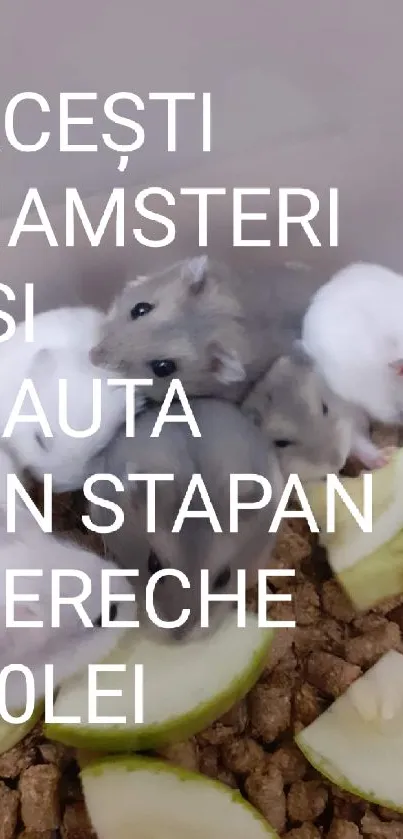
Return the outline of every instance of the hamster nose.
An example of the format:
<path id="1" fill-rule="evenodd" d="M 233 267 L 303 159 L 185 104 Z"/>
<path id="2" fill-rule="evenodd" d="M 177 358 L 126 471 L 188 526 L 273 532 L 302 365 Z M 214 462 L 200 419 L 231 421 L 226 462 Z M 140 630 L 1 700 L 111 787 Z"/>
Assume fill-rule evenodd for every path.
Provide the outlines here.
<path id="1" fill-rule="evenodd" d="M 171 630 L 172 638 L 176 641 L 183 641 L 189 634 L 191 628 L 187 620 L 182 626 L 176 627 Z"/>

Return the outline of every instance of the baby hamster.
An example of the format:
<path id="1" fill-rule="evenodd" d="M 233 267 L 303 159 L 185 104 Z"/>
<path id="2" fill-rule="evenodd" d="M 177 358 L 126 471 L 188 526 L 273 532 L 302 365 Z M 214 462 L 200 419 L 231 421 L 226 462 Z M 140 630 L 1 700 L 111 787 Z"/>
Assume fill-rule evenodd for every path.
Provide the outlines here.
<path id="1" fill-rule="evenodd" d="M 101 338 L 91 351 L 92 361 L 97 365 L 116 367 L 132 377 L 153 377 L 153 387 L 146 392 L 157 401 L 162 401 L 172 377 L 180 378 L 188 396 L 215 396 L 237 402 L 245 395 L 249 384 L 262 374 L 293 338 L 299 337 L 301 320 L 312 292 L 324 279 L 319 275 L 290 266 L 273 266 L 263 273 L 245 268 L 239 275 L 228 265 L 204 255 L 180 261 L 157 273 L 129 281 L 115 299 L 101 329 Z"/>
<path id="2" fill-rule="evenodd" d="M 25 343 L 24 324 L 19 324 L 12 339 L 0 346 L 0 357 L 3 361 L 0 379 L 1 392 L 0 421 L 2 436 L 24 379 L 31 379 L 52 432 L 52 438 L 44 436 L 39 423 L 18 422 L 14 427 L 9 442 L 21 466 L 40 479 L 45 472 L 52 472 L 54 491 L 65 491 L 79 488 L 86 476 L 86 464 L 91 457 L 107 443 L 125 417 L 125 388 L 107 385 L 108 371 L 93 367 L 89 359 L 89 350 L 95 340 L 104 316 L 99 310 L 87 307 L 54 310 L 38 314 L 34 320 L 34 343 Z M 68 422 L 73 429 L 84 430 L 91 426 L 93 415 L 93 381 L 96 377 L 102 381 L 102 427 L 90 437 L 74 438 L 67 435 L 59 427 L 59 379 L 67 379 L 67 392 Z M 35 413 L 27 396 L 22 413 Z M 142 404 L 138 395 L 135 409 L 140 410 Z M 114 378 L 113 372 L 109 372 L 109 378 Z"/>
<path id="3" fill-rule="evenodd" d="M 16 499 L 16 533 L 7 532 L 4 498 L 6 490 L 7 474 L 18 474 L 16 464 L 3 447 L 0 451 L 0 670 L 11 664 L 21 664 L 29 668 L 34 676 L 36 699 L 43 698 L 45 689 L 45 664 L 54 664 L 54 687 L 59 686 L 62 681 L 91 664 L 97 663 L 110 653 L 125 630 L 120 627 L 101 626 L 101 569 L 113 571 L 116 567 L 114 563 L 64 538 L 43 532 L 23 504 Z M 83 607 L 93 625 L 86 627 L 72 605 L 62 605 L 60 609 L 60 627 L 52 627 L 52 569 L 73 572 L 72 577 L 65 576 L 60 579 L 60 597 L 78 597 L 83 589 L 83 582 L 74 576 L 74 571 L 83 572 L 91 579 L 91 590 L 83 601 Z M 14 620 L 19 621 L 43 621 L 43 627 L 7 627 L 6 602 L 6 571 L 19 570 L 27 573 L 37 569 L 42 571 L 42 576 L 15 578 L 14 586 L 15 595 L 39 595 L 39 599 L 14 604 Z M 22 678 L 18 673 L 11 673 L 7 681 L 7 706 L 10 711 L 21 708 Z M 111 602 L 110 621 L 132 621 L 136 619 L 134 601 Z M 126 577 L 111 577 L 108 591 L 117 595 L 134 593 Z"/>
<path id="4" fill-rule="evenodd" d="M 38 313 L 34 316 L 33 341 L 27 342 L 25 336 L 25 322 L 17 324 L 16 330 L 12 338 L 0 344 L 0 357 L 3 363 L 12 359 L 13 372 L 18 381 L 24 378 L 35 354 L 41 349 L 48 348 L 57 348 L 70 349 L 91 347 L 97 339 L 102 322 L 105 316 L 103 312 L 95 307 L 85 306 L 81 307 L 63 307 Z M 1 373 L 6 382 L 10 378 L 5 376 L 5 368 Z"/>
<path id="5" fill-rule="evenodd" d="M 351 419 L 347 407 L 341 399 L 331 391 L 325 380 L 299 342 L 294 342 L 288 355 L 281 355 L 253 387 L 241 407 L 262 430 L 276 450 L 280 465 L 285 479 L 291 474 L 297 474 L 302 481 L 318 480 L 330 473 L 338 473 L 345 463 L 350 449 L 352 428 Z"/>
<path id="6" fill-rule="evenodd" d="M 52 433 L 52 437 L 46 437 L 39 423 L 16 422 L 8 441 L 21 467 L 27 469 L 37 479 L 42 479 L 46 472 L 51 472 L 54 492 L 63 492 L 80 488 L 88 474 L 87 470 L 89 460 L 106 445 L 125 419 L 125 388 L 107 385 L 107 370 L 95 369 L 89 360 L 88 352 L 59 348 L 41 349 L 34 357 L 27 374 L 34 386 Z M 101 380 L 101 402 L 102 410 L 100 427 L 91 436 L 79 438 L 70 436 L 61 429 L 59 423 L 59 379 L 67 379 L 67 418 L 70 427 L 75 430 L 84 430 L 90 428 L 95 415 L 93 403 L 93 381 L 96 377 Z"/>
<path id="7" fill-rule="evenodd" d="M 391 270 L 375 264 L 362 262 L 351 264 L 337 273 L 315 294 L 303 320 L 302 339 L 307 350 L 320 368 L 330 387 L 351 405 L 355 419 L 351 454 L 356 455 L 369 470 L 384 465 L 388 455 L 372 443 L 369 434 L 369 420 L 387 424 L 399 424 L 403 422 L 403 277 Z"/>
<path id="8" fill-rule="evenodd" d="M 210 573 L 209 591 L 220 595 L 237 592 L 237 570 L 246 568 L 249 583 L 255 582 L 258 564 L 264 552 L 266 561 L 276 536 L 268 531 L 283 490 L 284 484 L 274 451 L 269 450 L 264 436 L 237 407 L 224 400 L 199 398 L 189 402 L 202 437 L 192 437 L 188 424 L 165 422 L 159 437 L 150 437 L 158 415 L 157 408 L 146 410 L 136 421 L 136 436 L 128 439 L 123 433 L 116 437 L 93 465 L 91 474 L 113 474 L 125 484 L 125 493 L 117 491 L 109 482 L 100 480 L 93 486 L 96 496 L 116 503 L 124 512 L 124 523 L 117 531 L 104 535 L 106 545 L 119 564 L 126 568 L 139 568 L 138 602 L 144 604 L 145 588 L 152 574 L 163 568 L 171 567 L 186 574 L 190 583 L 190 590 L 183 589 L 179 580 L 169 577 L 157 582 L 154 594 L 154 605 L 159 618 L 171 621 L 178 619 L 184 608 L 190 608 L 190 615 L 183 627 L 171 628 L 169 637 L 181 640 L 200 630 L 200 571 L 207 568 Z M 263 475 L 272 486 L 272 500 L 266 498 L 266 507 L 239 510 L 238 532 L 229 533 L 230 515 L 230 477 L 232 473 Z M 209 518 L 186 518 L 178 534 L 171 532 L 193 474 L 201 475 L 222 530 L 219 534 L 213 531 Z M 127 482 L 127 474 L 136 473 L 173 474 L 175 480 L 156 482 L 155 533 L 147 532 L 147 494 L 145 481 Z M 262 484 L 251 480 L 244 480 L 239 483 L 239 502 L 257 504 L 264 497 Z M 89 505 L 92 523 L 109 527 L 116 518 L 111 511 L 93 502 Z M 231 607 L 229 602 L 210 604 L 211 628 L 215 627 Z M 197 490 L 190 509 L 204 510 L 205 506 Z M 183 414 L 181 405 L 171 405 L 170 414 Z"/>

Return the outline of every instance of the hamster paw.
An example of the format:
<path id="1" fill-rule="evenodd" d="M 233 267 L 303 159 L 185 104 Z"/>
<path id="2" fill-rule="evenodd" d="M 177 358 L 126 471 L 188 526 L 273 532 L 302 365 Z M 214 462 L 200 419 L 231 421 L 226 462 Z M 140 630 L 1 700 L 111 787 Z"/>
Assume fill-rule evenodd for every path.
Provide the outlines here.
<path id="1" fill-rule="evenodd" d="M 387 446 L 381 450 L 381 455 L 380 455 L 383 460 L 383 465 L 386 465 L 393 457 L 398 449 L 398 447 L 394 446 Z"/>
<path id="2" fill-rule="evenodd" d="M 374 444 L 371 439 L 360 434 L 356 434 L 353 441 L 352 449 L 350 454 L 358 459 L 365 469 L 372 471 L 386 466 L 396 451 L 396 447 L 388 446 L 381 448 Z"/>
<path id="3" fill-rule="evenodd" d="M 371 457 L 367 458 L 364 464 L 368 469 L 374 470 L 379 469 L 387 465 L 390 461 L 396 451 L 396 447 L 389 446 L 379 450 L 377 452 L 371 459 Z"/>

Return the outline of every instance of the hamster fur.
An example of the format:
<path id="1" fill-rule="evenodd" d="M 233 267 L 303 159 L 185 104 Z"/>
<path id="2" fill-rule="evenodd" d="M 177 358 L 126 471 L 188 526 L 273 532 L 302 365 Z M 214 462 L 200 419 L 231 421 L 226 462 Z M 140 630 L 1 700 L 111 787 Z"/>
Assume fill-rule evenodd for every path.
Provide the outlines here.
<path id="1" fill-rule="evenodd" d="M 16 465 L 6 449 L 0 448 L 0 669 L 15 663 L 26 665 L 34 675 L 36 700 L 43 698 L 45 689 L 45 664 L 54 664 L 54 687 L 59 686 L 62 681 L 107 656 L 112 650 L 125 630 L 120 627 L 99 626 L 101 619 L 101 574 L 103 569 L 113 571 L 117 565 L 93 552 L 52 534 L 44 533 L 23 504 L 16 498 L 16 533 L 7 532 L 5 507 L 7 474 L 19 474 Z M 60 597 L 79 596 L 86 584 L 73 575 L 75 571 L 87 573 L 91 581 L 91 590 L 83 601 L 83 608 L 94 626 L 85 627 L 73 605 L 62 605 L 60 609 L 60 627 L 51 627 L 52 579 L 51 574 L 53 569 L 72 572 L 73 577 L 62 576 L 60 583 Z M 6 626 L 6 570 L 19 570 L 28 573 L 36 569 L 42 572 L 41 576 L 17 578 L 14 582 L 14 589 L 17 595 L 39 595 L 39 599 L 29 602 L 14 603 L 14 617 L 15 621 L 43 621 L 43 627 L 18 627 Z M 7 682 L 7 706 L 10 711 L 21 707 L 22 685 L 19 673 L 10 673 Z M 118 622 L 136 619 L 134 601 L 116 602 L 116 609 L 110 612 L 110 618 Z M 116 596 L 134 593 L 126 577 L 111 577 L 108 590 Z"/>
<path id="2" fill-rule="evenodd" d="M 40 423 L 17 422 L 8 441 L 21 467 L 27 469 L 40 480 L 45 472 L 52 472 L 54 491 L 65 491 L 79 488 L 87 476 L 86 465 L 89 459 L 108 442 L 125 418 L 125 388 L 107 385 L 107 378 L 115 378 L 114 374 L 93 366 L 89 359 L 89 350 L 95 340 L 104 316 L 99 310 L 88 307 L 53 310 L 38 314 L 34 320 L 34 343 L 25 343 L 24 324 L 19 324 L 13 339 L 0 346 L 4 361 L 1 388 L 0 425 L 3 434 L 24 378 L 31 379 L 52 432 L 52 438 L 44 436 Z M 59 428 L 59 379 L 67 379 L 67 416 L 69 424 L 73 429 L 84 430 L 91 426 L 93 415 L 93 379 L 100 379 L 102 391 L 102 417 L 101 428 L 89 437 L 72 438 Z M 30 399 L 27 395 L 22 413 L 35 413 Z M 141 397 L 136 396 L 136 409 L 141 410 Z"/>
<path id="3" fill-rule="evenodd" d="M 25 322 L 18 323 L 14 335 L 7 341 L 0 343 L 0 359 L 5 362 L 12 360 L 13 371 L 17 380 L 21 380 L 25 377 L 35 355 L 39 350 L 47 348 L 60 348 L 73 350 L 78 347 L 85 349 L 92 346 L 98 335 L 105 315 L 102 311 L 94 307 L 84 306 L 82 307 L 63 307 L 39 313 L 34 316 L 33 341 L 28 343 L 25 339 Z"/>
<path id="4" fill-rule="evenodd" d="M 128 281 L 124 288 L 116 297 L 102 326 L 100 339 L 91 352 L 92 361 L 98 365 L 114 367 L 133 377 L 153 377 L 153 387 L 146 392 L 157 401 L 161 401 L 173 377 L 179 377 L 188 396 L 214 396 L 238 403 L 245 395 L 250 384 L 257 379 L 300 332 L 301 320 L 312 293 L 324 280 L 320 273 L 284 265 L 272 266 L 263 273 L 245 266 L 239 274 L 230 265 L 204 255 L 180 261 L 159 272 Z"/>
<path id="5" fill-rule="evenodd" d="M 150 438 L 158 413 L 156 408 L 147 410 L 136 419 L 136 433 L 134 438 L 126 438 L 123 433 L 115 437 L 93 466 L 91 473 L 116 475 L 125 484 L 125 492 L 119 492 L 106 480 L 101 480 L 92 488 L 97 497 L 114 502 L 124 510 L 124 523 L 117 531 L 104 534 L 106 546 L 119 564 L 125 568 L 139 567 L 139 603 L 144 600 L 145 588 L 151 575 L 161 568 L 173 568 L 186 574 L 190 583 L 190 590 L 183 589 L 180 580 L 168 577 L 157 583 L 154 593 L 154 606 L 159 617 L 167 621 L 178 620 L 184 608 L 190 608 L 190 616 L 182 627 L 172 628 L 169 633 L 173 640 L 187 639 L 190 633 L 205 632 L 200 627 L 200 570 L 210 570 L 210 590 L 221 594 L 237 592 L 237 570 L 245 567 L 249 583 L 255 582 L 262 553 L 267 563 L 276 535 L 267 533 L 285 485 L 274 452 L 269 450 L 264 436 L 237 407 L 224 400 L 199 398 L 189 401 L 201 435 L 194 438 L 187 423 L 165 423 L 158 438 Z M 239 510 L 238 533 L 229 533 L 230 499 L 230 477 L 232 473 L 263 475 L 271 483 L 272 499 L 262 508 Z M 178 534 L 171 532 L 193 474 L 201 475 L 222 529 L 221 533 L 214 532 L 209 518 L 186 518 Z M 127 481 L 127 475 L 132 473 L 173 474 L 174 480 L 156 481 L 155 533 L 147 532 L 147 494 L 145 481 Z M 258 482 L 245 480 L 239 483 L 240 502 L 257 505 L 263 497 L 263 488 Z M 108 526 L 114 523 L 114 513 L 92 501 L 89 515 L 94 523 Z M 231 607 L 231 603 L 210 603 L 211 629 L 215 628 Z M 202 510 L 206 507 L 197 489 L 190 508 Z M 182 406 L 172 404 L 169 414 L 183 414 Z"/>
<path id="6" fill-rule="evenodd" d="M 52 433 L 52 437 L 46 437 L 39 423 L 16 423 L 8 440 L 15 456 L 22 468 L 28 469 L 35 478 L 42 479 L 45 472 L 52 473 L 54 491 L 61 492 L 80 488 L 88 475 L 88 461 L 106 445 L 125 419 L 125 388 L 107 385 L 108 371 L 94 369 L 89 360 L 88 352 L 60 348 L 39 350 L 28 372 Z M 102 408 L 100 428 L 90 436 L 78 438 L 66 434 L 59 426 L 59 378 L 67 381 L 67 417 L 70 428 L 78 431 L 90 428 L 94 417 L 93 400 L 93 381 L 96 377 L 101 380 L 101 404 Z"/>
<path id="7" fill-rule="evenodd" d="M 252 388 L 241 408 L 262 430 L 276 450 L 278 459 L 285 479 L 291 474 L 297 474 L 302 481 L 319 480 L 331 473 L 338 473 L 345 464 L 351 446 L 352 424 L 347 405 L 328 386 L 325 380 L 299 342 L 294 342 L 288 355 L 281 355 Z"/>
<path id="8" fill-rule="evenodd" d="M 357 456 L 369 470 L 384 465 L 388 456 L 371 442 L 369 431 L 370 420 L 388 424 L 402 424 L 403 417 L 403 277 L 390 269 L 374 264 L 362 262 L 351 264 L 337 273 L 315 294 L 303 320 L 302 339 L 306 348 L 321 370 L 331 388 L 350 404 L 355 418 L 351 454 Z"/>

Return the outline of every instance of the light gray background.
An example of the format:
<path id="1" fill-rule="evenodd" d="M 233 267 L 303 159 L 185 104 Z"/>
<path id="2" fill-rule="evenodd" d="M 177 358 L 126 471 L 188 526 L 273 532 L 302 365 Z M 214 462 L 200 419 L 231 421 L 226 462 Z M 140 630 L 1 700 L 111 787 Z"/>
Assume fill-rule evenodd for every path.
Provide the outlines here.
<path id="1" fill-rule="evenodd" d="M 129 189 L 135 194 L 144 185 L 162 185 L 176 193 L 181 186 L 270 187 L 275 195 L 279 185 L 313 188 L 323 200 L 330 185 L 340 188 L 340 245 L 337 251 L 313 249 L 303 234 L 296 230 L 282 259 L 323 262 L 324 272 L 353 258 L 373 259 L 403 270 L 403 52 L 401 48 L 403 13 L 402 0 L 354 0 L 354 4 L 335 0 L 202 0 L 115 0 L 109 4 L 93 0 L 13 0 L 0 6 L 0 280 L 18 290 L 24 282 L 35 281 L 38 308 L 48 308 L 58 303 L 98 300 L 104 305 L 121 283 L 126 264 L 133 265 L 140 273 L 177 256 L 198 251 L 196 200 L 182 198 L 171 212 L 177 226 L 177 241 L 168 249 L 150 250 L 130 240 L 122 253 L 106 234 L 101 246 L 93 250 L 83 236 L 74 249 L 50 248 L 42 234 L 25 234 L 15 249 L 5 247 L 28 187 L 38 187 L 62 243 L 64 223 L 63 200 L 65 186 L 77 186 L 96 222 L 114 185 L 127 187 L 127 228 L 136 224 Z M 125 174 L 117 173 L 118 155 L 102 146 L 101 131 L 112 130 L 101 117 L 105 97 L 118 90 L 132 90 L 145 98 L 146 110 L 138 115 L 146 130 L 145 148 L 131 155 Z M 178 153 L 166 153 L 166 105 L 146 101 L 149 90 L 212 91 L 212 153 L 202 154 L 200 142 L 200 107 L 196 102 L 179 105 Z M 99 153 L 58 153 L 58 96 L 60 91 L 97 91 L 98 103 L 77 104 L 77 114 L 94 115 L 95 125 L 76 128 L 71 136 L 85 142 L 99 142 Z M 4 110 L 11 96 L 23 90 L 36 90 L 48 99 L 52 113 L 40 116 L 35 106 L 22 106 L 16 125 L 23 139 L 34 141 L 42 129 L 51 131 L 51 141 L 41 153 L 24 154 L 11 150 L 4 138 Z M 213 199 L 209 228 L 211 248 L 224 254 L 231 245 L 231 201 Z M 280 258 L 276 246 L 276 201 L 268 199 L 269 223 L 250 226 L 250 235 L 273 237 L 273 247 L 236 254 L 264 266 Z M 314 224 L 320 239 L 329 223 L 325 211 Z M 261 199 L 251 209 L 264 210 Z"/>

